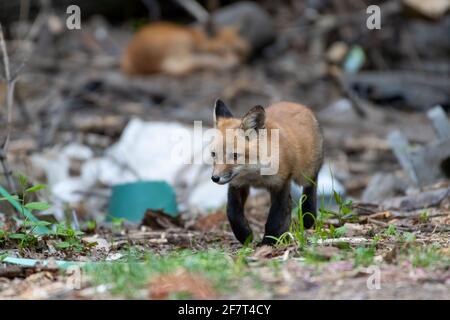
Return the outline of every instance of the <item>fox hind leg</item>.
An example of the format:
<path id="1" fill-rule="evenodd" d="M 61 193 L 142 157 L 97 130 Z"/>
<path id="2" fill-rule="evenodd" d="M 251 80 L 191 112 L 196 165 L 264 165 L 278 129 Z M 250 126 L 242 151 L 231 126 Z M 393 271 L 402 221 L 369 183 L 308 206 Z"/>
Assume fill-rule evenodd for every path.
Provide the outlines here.
<path id="1" fill-rule="evenodd" d="M 303 193 L 306 197 L 302 205 L 303 223 L 305 228 L 310 228 L 314 225 L 315 219 L 317 215 L 317 176 L 308 186 L 304 186 Z"/>

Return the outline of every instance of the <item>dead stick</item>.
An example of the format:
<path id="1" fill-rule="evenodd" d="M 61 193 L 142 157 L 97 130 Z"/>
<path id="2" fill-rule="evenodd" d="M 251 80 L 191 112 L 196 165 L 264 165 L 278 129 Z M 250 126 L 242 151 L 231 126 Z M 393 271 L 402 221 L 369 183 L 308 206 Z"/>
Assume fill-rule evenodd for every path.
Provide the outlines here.
<path id="1" fill-rule="evenodd" d="M 370 218 L 368 218 L 368 222 L 380 226 L 388 228 L 391 224 L 380 221 Z M 395 227 L 399 230 L 409 232 L 414 231 L 414 229 L 409 227 L 401 226 L 396 226 L 395 224 Z"/>
<path id="2" fill-rule="evenodd" d="M 9 57 L 7 52 L 6 43 L 3 32 L 2 26 L 0 23 L 0 49 L 3 55 L 3 59 L 4 71 L 7 89 L 6 105 L 7 107 L 7 126 L 5 139 L 0 148 L 0 160 L 8 186 L 11 192 L 16 193 L 15 185 L 13 180 L 11 174 L 7 160 L 7 151 L 11 132 L 12 120 L 12 109 L 13 105 L 14 89 L 16 77 L 12 77 L 10 71 Z"/>

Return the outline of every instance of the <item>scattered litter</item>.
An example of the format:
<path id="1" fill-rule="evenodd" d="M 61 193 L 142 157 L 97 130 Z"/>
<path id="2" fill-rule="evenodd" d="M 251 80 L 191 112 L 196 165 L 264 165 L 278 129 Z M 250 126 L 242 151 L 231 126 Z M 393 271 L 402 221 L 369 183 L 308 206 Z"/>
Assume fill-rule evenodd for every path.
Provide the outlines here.
<path id="1" fill-rule="evenodd" d="M 175 192 L 170 185 L 163 181 L 140 181 L 138 182 L 122 184 L 113 186 L 112 191 L 112 195 L 109 202 L 109 213 L 112 218 L 123 218 L 132 222 L 140 222 L 144 216 L 144 214 L 148 209 L 157 210 L 171 216 L 177 216 L 178 212 Z"/>
<path id="2" fill-rule="evenodd" d="M 364 49 L 359 46 L 353 46 L 350 50 L 346 58 L 345 59 L 343 66 L 344 70 L 348 73 L 355 73 L 359 71 L 361 69 L 365 62 L 365 56 Z"/>
<path id="3" fill-rule="evenodd" d="M 105 260 L 108 261 L 116 261 L 121 259 L 124 255 L 118 252 L 114 252 L 116 253 L 112 253 L 108 254 L 108 255 Z"/>
<path id="4" fill-rule="evenodd" d="M 34 267 L 38 265 L 43 266 L 47 266 L 54 263 L 57 267 L 64 269 L 66 269 L 72 266 L 81 266 L 85 264 L 85 262 L 72 261 L 52 260 L 47 260 L 29 259 L 23 258 L 7 257 L 2 260 L 2 263 L 7 263 L 14 264 L 26 267 Z"/>

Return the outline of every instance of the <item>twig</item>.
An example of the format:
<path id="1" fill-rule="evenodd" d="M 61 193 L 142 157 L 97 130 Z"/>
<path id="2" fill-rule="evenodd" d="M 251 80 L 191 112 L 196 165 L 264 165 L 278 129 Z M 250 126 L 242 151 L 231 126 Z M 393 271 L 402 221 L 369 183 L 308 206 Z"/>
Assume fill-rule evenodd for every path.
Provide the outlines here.
<path id="1" fill-rule="evenodd" d="M 0 149 L 0 161 L 2 168 L 2 170 L 6 179 L 7 184 L 9 189 L 13 191 L 13 193 L 16 193 L 16 190 L 14 182 L 11 176 L 11 171 L 8 164 L 6 157 L 6 155 L 3 149 Z"/>
<path id="2" fill-rule="evenodd" d="M 386 223 L 375 219 L 369 218 L 368 217 L 368 222 L 379 226 L 386 227 L 386 228 L 393 224 Z M 411 232 L 415 230 L 415 229 L 410 227 L 402 226 L 395 225 L 396 228 L 401 231 Z"/>
<path id="3" fill-rule="evenodd" d="M 7 87 L 6 106 L 7 106 L 7 128 L 5 140 L 2 144 L 2 147 L 6 152 L 9 141 L 11 127 L 12 117 L 12 111 L 14 88 L 14 79 L 12 79 L 10 71 L 10 64 L 3 32 L 2 26 L 0 23 L 0 49 L 2 53 L 3 58 L 4 72 L 5 79 Z"/>
<path id="4" fill-rule="evenodd" d="M 16 193 L 16 188 L 13 180 L 11 174 L 7 160 L 7 153 L 11 131 L 12 123 L 12 109 L 13 105 L 14 89 L 16 78 L 16 76 L 11 76 L 10 70 L 9 57 L 7 52 L 6 43 L 3 32 L 2 26 L 0 23 L 0 49 L 2 53 L 3 59 L 4 70 L 5 78 L 7 89 L 6 104 L 7 110 L 7 122 L 6 135 L 4 140 L 0 148 L 0 160 L 9 189 L 14 193 Z"/>

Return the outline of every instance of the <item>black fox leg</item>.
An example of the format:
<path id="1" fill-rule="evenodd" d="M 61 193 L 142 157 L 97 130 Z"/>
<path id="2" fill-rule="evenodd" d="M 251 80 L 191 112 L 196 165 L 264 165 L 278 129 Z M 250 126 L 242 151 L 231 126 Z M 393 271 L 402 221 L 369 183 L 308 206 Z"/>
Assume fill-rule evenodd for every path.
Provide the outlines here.
<path id="1" fill-rule="evenodd" d="M 292 206 L 290 196 L 290 183 L 286 183 L 280 190 L 271 190 L 271 206 L 268 217 L 265 227 L 265 234 L 261 244 L 273 244 L 277 241 L 270 237 L 279 237 L 288 230 L 291 222 L 291 214 Z"/>
<path id="2" fill-rule="evenodd" d="M 303 223 L 305 228 L 311 228 L 314 224 L 314 219 L 311 214 L 315 217 L 317 216 L 317 177 L 310 186 L 305 186 L 303 191 L 306 196 L 306 198 L 302 206 L 303 219 Z"/>
<path id="3" fill-rule="evenodd" d="M 244 244 L 247 241 L 252 241 L 252 231 L 246 218 L 244 214 L 244 205 L 249 193 L 249 187 L 243 187 L 239 188 L 230 186 L 228 190 L 227 214 L 231 228 L 234 234 L 239 241 Z"/>

